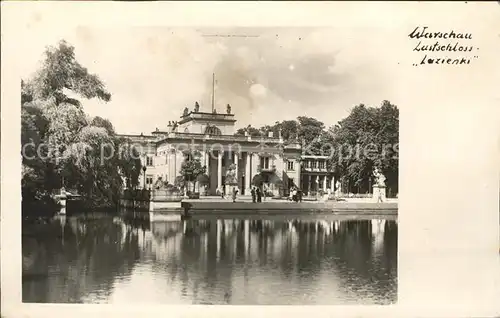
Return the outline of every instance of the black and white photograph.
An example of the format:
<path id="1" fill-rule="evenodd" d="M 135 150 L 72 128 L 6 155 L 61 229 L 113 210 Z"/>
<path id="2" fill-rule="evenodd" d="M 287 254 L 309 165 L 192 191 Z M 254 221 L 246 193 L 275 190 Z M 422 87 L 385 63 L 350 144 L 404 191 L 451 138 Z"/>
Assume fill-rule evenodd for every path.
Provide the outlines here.
<path id="1" fill-rule="evenodd" d="M 398 101 L 387 96 L 390 88 L 368 77 L 377 72 L 377 65 L 352 65 L 352 53 L 365 39 L 355 37 L 364 30 L 338 30 L 331 28 L 157 28 L 98 29 L 82 27 L 69 31 L 67 37 L 41 44 L 21 82 L 22 110 L 22 301 L 28 303 L 88 303 L 123 304 L 128 303 L 242 305 L 307 305 L 394 304 L 397 300 L 397 242 L 399 118 Z M 330 37 L 341 40 L 330 45 L 323 40 Z"/>
<path id="2" fill-rule="evenodd" d="M 500 288 L 499 114 L 500 3 L 480 2 L 205 1 L 5 1 L 1 3 L 1 112 L 0 317 L 124 317 L 151 316 L 194 317 L 297 316 L 332 317 L 498 317 Z"/>

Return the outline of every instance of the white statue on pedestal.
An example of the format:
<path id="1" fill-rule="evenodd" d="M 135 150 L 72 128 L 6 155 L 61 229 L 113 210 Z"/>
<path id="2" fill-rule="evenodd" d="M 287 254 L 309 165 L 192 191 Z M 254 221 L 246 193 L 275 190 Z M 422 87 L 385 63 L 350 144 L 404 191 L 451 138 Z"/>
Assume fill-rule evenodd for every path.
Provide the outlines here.
<path id="1" fill-rule="evenodd" d="M 385 199 L 386 195 L 385 190 L 386 192 L 386 187 L 385 182 L 386 178 L 385 177 L 380 170 L 376 167 L 373 172 L 373 175 L 375 179 L 375 183 L 373 186 L 373 198 L 378 202 L 383 202 Z"/>
<path id="2" fill-rule="evenodd" d="M 335 195 L 337 197 L 339 197 L 341 193 L 341 184 L 340 180 L 337 180 L 336 184 Z"/>

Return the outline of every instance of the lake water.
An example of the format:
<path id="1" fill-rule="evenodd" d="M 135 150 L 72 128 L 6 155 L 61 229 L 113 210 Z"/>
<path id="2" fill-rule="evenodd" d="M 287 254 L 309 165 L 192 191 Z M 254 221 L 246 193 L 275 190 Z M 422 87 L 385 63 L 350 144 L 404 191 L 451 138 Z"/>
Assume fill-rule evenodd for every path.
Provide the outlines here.
<path id="1" fill-rule="evenodd" d="M 239 219 L 211 219 L 152 223 L 124 220 L 118 217 L 107 217 L 95 219 L 65 218 L 56 219 L 45 225 L 38 225 L 36 234 L 23 230 L 23 302 L 73 303 L 152 304 L 233 304 L 284 305 L 389 304 L 397 301 L 397 222 L 388 220 L 343 220 L 319 216 L 306 219 L 286 219 L 278 217 L 263 220 Z"/>

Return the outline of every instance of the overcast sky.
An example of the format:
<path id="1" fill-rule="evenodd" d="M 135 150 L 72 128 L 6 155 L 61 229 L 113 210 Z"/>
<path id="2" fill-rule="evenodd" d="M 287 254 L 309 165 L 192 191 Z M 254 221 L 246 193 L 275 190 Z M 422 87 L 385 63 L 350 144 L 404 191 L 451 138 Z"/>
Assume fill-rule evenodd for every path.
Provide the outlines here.
<path id="1" fill-rule="evenodd" d="M 301 115 L 317 117 L 329 126 L 346 116 L 351 108 L 360 103 L 378 107 L 384 98 L 398 104 L 394 96 L 398 63 L 396 55 L 387 54 L 387 47 L 396 45 L 393 40 L 398 37 L 404 39 L 404 34 L 395 36 L 393 31 L 387 29 L 307 28 L 265 28 L 211 29 L 144 27 L 113 29 L 96 29 L 79 27 L 63 33 L 40 36 L 30 42 L 29 59 L 23 65 L 23 77 L 29 76 L 37 67 L 45 46 L 54 45 L 63 38 L 75 47 L 77 59 L 92 72 L 98 74 L 112 94 L 111 102 L 103 103 L 96 100 L 84 101 L 85 112 L 109 118 L 119 133 L 149 133 L 157 128 L 164 129 L 169 120 L 178 120 L 185 106 L 192 108 L 196 100 L 201 104 L 201 111 L 211 112 L 212 72 L 216 77 L 215 104 L 219 112 L 225 112 L 225 104 L 231 104 L 238 126 L 271 124 L 278 120 L 293 119 Z"/>

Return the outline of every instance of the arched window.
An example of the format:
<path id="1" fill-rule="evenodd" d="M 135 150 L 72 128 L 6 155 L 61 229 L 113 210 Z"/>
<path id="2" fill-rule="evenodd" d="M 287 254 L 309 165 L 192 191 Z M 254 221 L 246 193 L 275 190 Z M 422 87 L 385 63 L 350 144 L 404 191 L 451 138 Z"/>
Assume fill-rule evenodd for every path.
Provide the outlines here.
<path id="1" fill-rule="evenodd" d="M 205 130 L 205 134 L 212 135 L 222 135 L 222 134 L 221 130 L 217 127 L 212 125 L 208 125 Z"/>
<path id="2" fill-rule="evenodd" d="M 187 126 L 184 130 L 184 133 L 189 133 L 189 130 Z"/>

